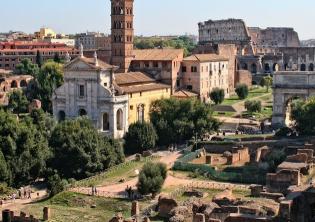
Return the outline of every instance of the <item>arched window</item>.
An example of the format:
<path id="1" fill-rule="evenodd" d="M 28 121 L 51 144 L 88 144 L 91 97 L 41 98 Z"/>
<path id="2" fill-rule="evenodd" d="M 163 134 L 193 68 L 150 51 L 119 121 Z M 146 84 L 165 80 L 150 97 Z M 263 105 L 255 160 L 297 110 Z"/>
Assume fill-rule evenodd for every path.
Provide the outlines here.
<path id="1" fill-rule="evenodd" d="M 309 66 L 309 71 L 314 71 L 314 64 L 312 62 Z"/>
<path id="2" fill-rule="evenodd" d="M 251 67 L 251 72 L 255 74 L 257 73 L 257 66 L 254 62 Z"/>
<path id="3" fill-rule="evenodd" d="M 79 116 L 86 116 L 87 114 L 86 110 L 84 109 L 80 109 L 79 112 Z"/>
<path id="4" fill-rule="evenodd" d="M 11 82 L 11 88 L 17 88 L 18 86 L 17 81 L 15 80 Z"/>
<path id="5" fill-rule="evenodd" d="M 305 64 L 301 64 L 300 71 L 306 71 L 306 65 Z"/>
<path id="6" fill-rule="evenodd" d="M 117 110 L 116 118 L 117 126 L 117 130 L 123 130 L 123 111 L 120 109 Z"/>
<path id="7" fill-rule="evenodd" d="M 267 63 L 266 62 L 264 69 L 265 67 L 265 72 L 268 73 L 270 72 L 270 65 Z"/>
<path id="8" fill-rule="evenodd" d="M 22 80 L 20 83 L 20 87 L 27 87 L 27 84 L 26 80 Z"/>
<path id="9" fill-rule="evenodd" d="M 110 127 L 109 122 L 109 117 L 107 113 L 104 113 L 103 116 L 103 131 L 108 131 L 109 129 L 109 125 Z"/>
<path id="10" fill-rule="evenodd" d="M 59 122 L 60 121 L 64 121 L 66 116 L 65 112 L 61 110 L 60 112 L 59 110 L 58 117 Z"/>
<path id="11" fill-rule="evenodd" d="M 137 118 L 138 122 L 144 122 L 144 114 L 145 108 L 144 104 L 140 104 L 137 108 Z"/>

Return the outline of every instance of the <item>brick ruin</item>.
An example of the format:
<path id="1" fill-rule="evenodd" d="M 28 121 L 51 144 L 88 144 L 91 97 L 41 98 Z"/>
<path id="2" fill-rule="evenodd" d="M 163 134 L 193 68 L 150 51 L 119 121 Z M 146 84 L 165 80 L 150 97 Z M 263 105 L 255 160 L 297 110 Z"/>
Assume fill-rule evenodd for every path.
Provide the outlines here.
<path id="1" fill-rule="evenodd" d="M 11 211 L 8 209 L 2 211 L 2 222 L 33 222 L 48 221 L 50 218 L 50 213 L 51 215 L 50 208 L 46 207 L 44 207 L 43 210 L 43 218 L 41 219 L 36 218 L 32 215 L 26 216 L 28 215 L 24 212 L 20 212 L 20 214 L 19 216 L 15 215 L 13 211 Z"/>

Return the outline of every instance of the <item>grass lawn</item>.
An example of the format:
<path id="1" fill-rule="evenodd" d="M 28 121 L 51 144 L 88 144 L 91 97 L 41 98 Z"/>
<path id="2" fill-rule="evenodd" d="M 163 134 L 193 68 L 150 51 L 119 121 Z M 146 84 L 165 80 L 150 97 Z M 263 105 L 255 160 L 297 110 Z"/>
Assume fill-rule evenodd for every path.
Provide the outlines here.
<path id="1" fill-rule="evenodd" d="M 271 118 L 273 113 L 272 107 L 268 106 L 269 107 L 262 107 L 262 111 L 259 113 L 255 113 L 257 112 L 253 113 L 243 112 L 243 115 L 246 116 L 255 116 L 255 119 L 258 121 L 260 121 Z"/>
<path id="2" fill-rule="evenodd" d="M 270 89 L 268 93 L 266 90 L 267 89 L 263 87 L 259 87 L 250 90 L 248 96 L 245 100 L 240 100 L 238 96 L 236 95 L 234 95 L 227 99 L 226 98 L 222 104 L 223 105 L 234 105 L 236 103 L 251 99 L 252 99 L 263 96 L 263 97 L 265 100 L 269 100 L 272 93 L 272 92 Z"/>
<path id="3" fill-rule="evenodd" d="M 141 169 L 145 163 L 153 161 L 157 161 L 160 159 L 156 157 L 147 157 L 149 158 L 144 158 L 140 161 L 132 161 L 126 162 L 115 167 L 110 170 L 96 176 L 79 181 L 75 183 L 75 187 L 86 187 L 104 185 L 109 185 L 114 184 L 119 182 L 119 180 L 123 179 L 127 181 L 133 178 L 137 177 L 135 170 L 141 170 Z"/>
<path id="4" fill-rule="evenodd" d="M 88 222 L 109 221 L 116 213 L 121 212 L 126 217 L 130 217 L 131 201 L 114 199 L 95 197 L 69 192 L 63 192 L 48 200 L 44 201 L 34 204 L 27 205 L 22 210 L 28 214 L 31 214 L 38 218 L 42 218 L 42 213 L 43 207 L 47 206 L 51 209 L 52 217 L 50 221 L 59 222 L 83 222 L 90 221 Z M 144 207 L 149 203 L 140 203 L 140 207 Z M 90 205 L 96 205 L 96 208 L 92 209 Z"/>
<path id="5" fill-rule="evenodd" d="M 247 139 L 252 138 L 261 138 L 270 137 L 274 135 L 272 134 L 266 134 L 254 135 L 250 135 L 241 134 L 237 135 L 229 135 L 224 138 L 231 139 L 244 139 L 249 138 Z"/>
<path id="6" fill-rule="evenodd" d="M 237 114 L 235 113 L 237 112 L 219 112 L 215 111 L 213 114 L 214 117 L 232 117 Z"/>

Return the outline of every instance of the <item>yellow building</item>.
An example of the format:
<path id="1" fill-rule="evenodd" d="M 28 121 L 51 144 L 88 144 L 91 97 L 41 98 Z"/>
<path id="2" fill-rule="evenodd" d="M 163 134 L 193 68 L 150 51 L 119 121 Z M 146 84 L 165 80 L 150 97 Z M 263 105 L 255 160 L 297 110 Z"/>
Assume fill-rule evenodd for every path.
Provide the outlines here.
<path id="1" fill-rule="evenodd" d="M 122 91 L 120 92 L 128 95 L 129 101 L 128 121 L 129 125 L 138 121 L 149 121 L 150 119 L 149 115 L 151 103 L 155 101 L 164 98 L 170 98 L 171 94 L 171 86 L 156 81 L 156 80 L 145 74 L 140 72 L 130 72 L 128 73 L 123 73 L 115 74 L 115 81 L 118 86 L 118 89 Z"/>
<path id="2" fill-rule="evenodd" d="M 39 38 L 43 40 L 43 39 L 48 38 L 54 38 L 52 39 L 56 38 L 56 34 L 52 29 L 48 28 L 41 28 L 39 32 Z"/>

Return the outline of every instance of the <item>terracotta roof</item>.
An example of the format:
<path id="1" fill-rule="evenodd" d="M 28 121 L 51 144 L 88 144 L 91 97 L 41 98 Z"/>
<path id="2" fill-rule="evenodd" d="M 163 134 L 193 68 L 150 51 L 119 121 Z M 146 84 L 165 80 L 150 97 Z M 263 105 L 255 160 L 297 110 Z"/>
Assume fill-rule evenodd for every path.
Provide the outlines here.
<path id="1" fill-rule="evenodd" d="M 80 51 L 76 49 L 71 47 L 61 47 L 57 48 L 35 48 L 29 49 L 31 48 L 21 49 L 0 49 L 0 52 L 38 52 L 36 51 L 45 52 L 50 52 L 48 51 L 57 52 L 61 51 L 68 52 L 66 51 L 70 52 L 73 51 L 78 52 Z"/>
<path id="2" fill-rule="evenodd" d="M 183 55 L 184 50 L 182 49 L 146 49 L 142 50 L 135 50 L 133 51 L 134 55 L 134 59 L 132 60 L 145 61 L 168 61 L 173 60 L 179 58 L 181 58 Z"/>
<path id="3" fill-rule="evenodd" d="M 183 61 L 192 61 L 209 62 L 224 61 L 228 61 L 229 59 L 218 55 L 216 54 L 194 54 L 190 56 L 183 59 Z"/>
<path id="4" fill-rule="evenodd" d="M 180 90 L 176 91 L 173 95 L 173 97 L 181 98 L 185 98 L 198 97 L 198 94 L 185 90 Z"/>
<path id="5" fill-rule="evenodd" d="M 118 85 L 131 85 L 136 84 L 153 83 L 157 81 L 148 75 L 141 72 L 130 72 L 126 73 L 115 73 L 115 80 Z"/>
<path id="6" fill-rule="evenodd" d="M 143 84 L 127 86 L 119 86 L 123 93 L 131 93 L 142 92 L 158 90 L 165 89 L 169 89 L 172 87 L 169 85 L 158 83 L 151 83 L 149 84 Z"/>

